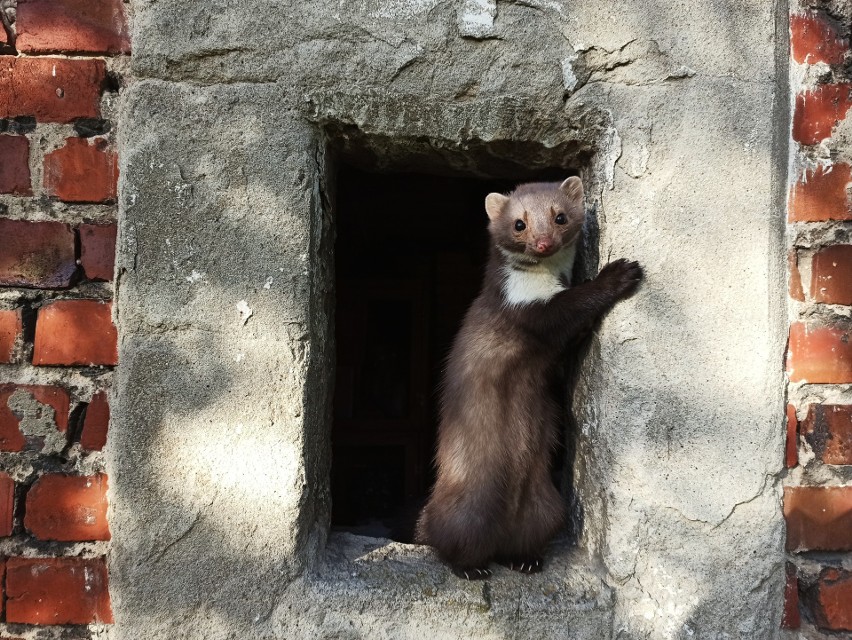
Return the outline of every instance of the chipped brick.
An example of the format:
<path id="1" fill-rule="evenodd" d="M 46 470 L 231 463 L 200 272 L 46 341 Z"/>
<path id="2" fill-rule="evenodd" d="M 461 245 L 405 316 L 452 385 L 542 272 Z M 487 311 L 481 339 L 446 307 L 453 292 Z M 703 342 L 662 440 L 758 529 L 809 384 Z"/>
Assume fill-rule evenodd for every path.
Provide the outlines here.
<path id="1" fill-rule="evenodd" d="M 14 525 L 14 505 L 15 483 L 13 479 L 5 472 L 0 472 L 0 536 L 7 537 L 12 534 Z"/>
<path id="2" fill-rule="evenodd" d="M 116 247 L 117 228 L 116 224 L 108 225 L 101 225 L 84 224 L 79 227 L 81 247 L 81 263 L 87 278 L 94 280 L 111 281 L 113 277 Z"/>
<path id="3" fill-rule="evenodd" d="M 790 222 L 813 222 L 835 220 L 852 220 L 852 215 L 847 194 L 847 188 L 852 182 L 852 168 L 843 162 L 828 166 L 820 165 L 813 169 L 807 169 L 799 177 L 791 189 L 788 201 L 788 217 Z"/>
<path id="4" fill-rule="evenodd" d="M 122 0 L 117 0 L 17 0 L 17 35 L 16 46 L 19 51 L 30 53 L 50 53 L 54 52 L 73 53 L 100 53 L 107 54 L 128 53 L 130 49 L 129 31 Z"/>
<path id="5" fill-rule="evenodd" d="M 826 568 L 820 574 L 816 589 L 817 593 L 811 607 L 817 624 L 820 628 L 835 631 L 852 631 L 852 572 L 830 568 Z"/>
<path id="6" fill-rule="evenodd" d="M 795 467 L 798 462 L 798 424 L 795 407 L 788 403 L 786 411 L 787 420 L 786 449 L 786 466 L 789 468 Z"/>
<path id="7" fill-rule="evenodd" d="M 59 433 L 67 433 L 69 416 L 70 398 L 67 391 L 61 387 L 40 385 L 20 385 L 10 384 L 0 384 L 0 451 L 22 451 L 27 448 L 28 442 L 27 436 L 21 430 L 21 416 L 16 415 L 9 405 L 9 400 L 17 390 L 23 391 L 31 395 L 40 404 L 44 406 L 41 411 L 45 416 L 51 409 L 53 414 L 53 425 Z M 38 439 L 38 435 L 32 434 L 31 438 Z M 40 444 L 33 441 L 33 445 Z"/>
<path id="8" fill-rule="evenodd" d="M 789 296 L 796 300 L 803 301 L 805 300 L 798 263 L 798 255 L 795 248 L 788 251 L 788 265 L 789 287 Z"/>
<path id="9" fill-rule="evenodd" d="M 68 123 L 80 118 L 94 118 L 100 116 L 100 98 L 106 77 L 104 60 L 92 59 L 69 59 L 59 58 L 0 56 L 0 118 L 15 118 L 21 116 L 33 116 L 40 122 L 51 122 Z"/>
<path id="10" fill-rule="evenodd" d="M 852 551 L 852 487 L 816 487 L 796 486 L 784 488 L 784 514 L 787 524 L 787 550 L 795 552 L 808 551 Z"/>
<path id="11" fill-rule="evenodd" d="M 794 382 L 825 383 L 841 383 L 852 382 L 852 344 L 849 339 L 852 331 L 840 328 L 807 324 L 799 322 L 791 324 L 787 360 L 787 370 L 790 380 Z"/>
<path id="12" fill-rule="evenodd" d="M 840 405 L 810 404 L 808 410 L 807 415 L 801 426 L 803 436 L 810 446 L 816 457 L 826 464 L 839 465 L 852 465 L 852 405 Z"/>
<path id="13" fill-rule="evenodd" d="M 17 347 L 22 339 L 23 326 L 21 309 L 13 310 L 0 310 L 0 364 L 6 364 L 18 362 L 17 351 Z"/>
<path id="14" fill-rule="evenodd" d="M 111 304 L 96 300 L 63 300 L 46 304 L 39 309 L 36 326 L 33 360 L 34 365 L 84 366 L 103 365 L 112 366 L 118 363 L 117 344 L 117 332 L 111 318 Z"/>
<path id="15" fill-rule="evenodd" d="M 801 620 L 799 608 L 798 585 L 798 580 L 795 566 L 787 562 L 786 571 L 786 579 L 784 595 L 784 607 L 782 617 L 781 627 L 787 629 L 798 629 L 801 624 Z"/>
<path id="16" fill-rule="evenodd" d="M 793 120 L 793 139 L 805 145 L 811 145 L 816 144 L 831 136 L 834 127 L 841 121 L 845 119 L 848 109 L 852 106 L 852 86 L 848 83 L 821 85 L 812 90 L 805 91 L 796 96 Z"/>
<path id="17" fill-rule="evenodd" d="M 73 231 L 68 225 L 57 222 L 34 222 L 5 219 L 0 219 L 0 237 L 4 238 L 0 246 L 0 286 L 17 286 L 39 288 L 65 288 L 71 285 L 77 269 L 75 253 L 75 236 Z"/>
<path id="18" fill-rule="evenodd" d="M 790 42 L 792 58 L 799 63 L 811 64 L 822 63 L 833 65 L 842 63 L 846 53 L 849 49 L 849 41 L 840 35 L 838 25 L 823 13 L 809 12 L 805 13 L 795 13 L 790 16 L 790 25 L 791 37 Z"/>
<path id="19" fill-rule="evenodd" d="M 31 180 L 29 161 L 29 141 L 25 136 L 15 135 L 0 135 L 0 193 L 19 195 L 32 195 Z"/>
<path id="20" fill-rule="evenodd" d="M 74 541 L 110 540 L 110 533 L 107 521 L 107 476 L 103 474 L 91 476 L 76 476 L 61 474 L 47 474 L 40 477 L 29 490 L 26 499 L 24 526 L 35 537 L 42 540 Z"/>
<path id="21" fill-rule="evenodd" d="M 817 302 L 846 305 L 852 304 L 852 245 L 833 245 L 821 249 L 814 255 L 812 263 L 812 276 L 810 288 L 811 297 Z"/>
<path id="22" fill-rule="evenodd" d="M 116 200 L 118 170 L 116 154 L 108 150 L 103 139 L 92 142 L 83 138 L 67 138 L 65 146 L 45 155 L 44 162 L 44 187 L 48 194 L 56 197 L 65 202 L 86 203 L 103 203 Z"/>
<path id="23" fill-rule="evenodd" d="M 98 451 L 102 450 L 106 443 L 110 415 L 110 411 L 106 393 L 102 392 L 98 392 L 93 397 L 86 410 L 80 442 L 81 445 L 84 449 L 92 451 Z"/>
<path id="24" fill-rule="evenodd" d="M 113 619 L 108 590 L 108 580 L 106 562 L 101 558 L 90 559 L 74 558 L 26 558 L 15 557 L 7 559 L 6 568 L 6 622 L 13 623 L 43 625 L 113 623 Z"/>

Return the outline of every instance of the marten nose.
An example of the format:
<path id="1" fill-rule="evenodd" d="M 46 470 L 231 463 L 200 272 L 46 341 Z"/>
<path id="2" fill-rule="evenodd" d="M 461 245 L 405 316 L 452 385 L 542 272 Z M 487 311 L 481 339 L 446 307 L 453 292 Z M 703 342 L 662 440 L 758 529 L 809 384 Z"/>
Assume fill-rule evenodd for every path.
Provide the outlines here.
<path id="1" fill-rule="evenodd" d="M 542 253 L 550 251 L 553 247 L 553 241 L 548 238 L 542 238 L 536 240 L 536 250 Z"/>

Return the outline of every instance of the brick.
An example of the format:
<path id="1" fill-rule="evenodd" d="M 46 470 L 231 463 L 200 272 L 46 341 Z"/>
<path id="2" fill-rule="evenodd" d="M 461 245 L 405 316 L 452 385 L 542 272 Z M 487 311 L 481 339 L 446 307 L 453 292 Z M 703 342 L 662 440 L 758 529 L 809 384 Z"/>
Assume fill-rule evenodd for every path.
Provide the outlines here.
<path id="1" fill-rule="evenodd" d="M 798 462 L 798 457 L 797 453 L 798 447 L 798 424 L 796 410 L 793 405 L 788 404 L 786 410 L 786 447 L 785 462 L 787 467 L 791 468 L 796 466 Z"/>
<path id="2" fill-rule="evenodd" d="M 25 136 L 17 135 L 0 135 L 0 193 L 18 195 L 32 195 L 31 178 L 29 164 L 29 141 Z"/>
<path id="3" fill-rule="evenodd" d="M 852 168 L 845 162 L 827 166 L 820 165 L 813 169 L 804 170 L 790 191 L 788 202 L 788 218 L 790 222 L 811 222 L 835 220 L 852 220 L 852 212 L 847 194 L 847 188 L 852 182 Z"/>
<path id="4" fill-rule="evenodd" d="M 108 225 L 100 225 L 84 224 L 79 227 L 81 250 L 81 263 L 87 278 L 91 280 L 111 281 L 113 276 L 116 246 L 117 228 L 116 224 Z"/>
<path id="5" fill-rule="evenodd" d="M 0 557 L 0 581 L 2 581 L 3 591 L 0 595 L 0 611 L 2 611 L 3 618 L 1 619 L 5 620 L 5 608 L 6 602 L 5 591 L 6 577 L 7 573 L 6 558 L 4 557 Z M 5 636 L 3 640 L 6 640 Z"/>
<path id="6" fill-rule="evenodd" d="M 80 541 L 110 540 L 110 533 L 107 521 L 107 476 L 103 474 L 88 476 L 74 476 L 62 474 L 47 474 L 40 477 L 29 490 L 26 499 L 24 526 L 32 535 L 41 540 Z"/>
<path id="7" fill-rule="evenodd" d="M 816 623 L 820 628 L 835 631 L 852 631 L 852 572 L 830 568 L 826 568 L 821 571 L 816 587 L 816 596 L 813 600 L 811 607 Z"/>
<path id="8" fill-rule="evenodd" d="M 782 616 L 781 627 L 787 629 L 798 629 L 801 624 L 801 618 L 799 608 L 798 585 L 797 571 L 794 565 L 787 563 L 786 570 L 786 579 L 784 595 L 784 607 Z"/>
<path id="9" fill-rule="evenodd" d="M 812 325 L 798 322 L 791 325 L 787 358 L 787 372 L 791 381 L 796 382 L 823 383 L 839 383 L 852 382 L 852 344 L 850 344 L 850 335 L 852 331 L 835 327 Z"/>
<path id="10" fill-rule="evenodd" d="M 803 435 L 818 459 L 827 464 L 838 465 L 852 465 L 852 405 L 835 405 L 813 404 L 808 407 L 808 413 L 801 426 Z"/>
<path id="11" fill-rule="evenodd" d="M 0 218 L 0 237 L 3 241 L 0 245 L 0 286 L 16 286 L 36 288 L 66 288 L 72 284 L 77 269 L 75 253 L 75 235 L 69 225 L 56 222 L 32 222 Z"/>
<path id="12" fill-rule="evenodd" d="M 798 263 L 798 255 L 796 249 L 794 248 L 788 252 L 788 265 L 789 287 L 789 296 L 795 300 L 804 301 L 804 295 Z"/>
<path id="13" fill-rule="evenodd" d="M 22 391 L 31 395 L 36 401 L 42 405 L 38 418 L 49 416 L 52 410 L 53 416 L 53 423 L 59 433 L 66 433 L 68 429 L 70 399 L 67 391 L 61 387 L 41 385 L 0 384 L 0 451 L 10 451 L 19 452 L 28 447 L 28 439 L 20 429 L 21 417 L 15 414 L 9 406 L 9 400 L 16 391 Z M 40 437 L 33 434 L 32 439 Z"/>
<path id="14" fill-rule="evenodd" d="M 86 203 L 97 203 L 112 202 L 116 200 L 118 170 L 116 154 L 108 150 L 105 140 L 97 140 L 93 142 L 83 138 L 67 138 L 65 146 L 45 155 L 44 160 L 44 186 L 47 193 L 65 202 Z"/>
<path id="15" fill-rule="evenodd" d="M 98 451 L 102 450 L 106 443 L 110 415 L 110 411 L 106 393 L 102 392 L 98 392 L 93 397 L 86 410 L 80 441 L 81 446 L 87 450 L 94 451 Z"/>
<path id="16" fill-rule="evenodd" d="M 102 365 L 112 366 L 117 364 L 117 331 L 111 320 L 111 304 L 95 300 L 64 300 L 46 304 L 39 309 L 36 325 L 33 359 L 33 365 L 85 366 Z"/>
<path id="17" fill-rule="evenodd" d="M 17 32 L 16 47 L 19 51 L 28 53 L 77 52 L 113 54 L 130 52 L 129 32 L 122 0 L 17 0 Z"/>
<path id="18" fill-rule="evenodd" d="M 34 116 L 38 122 L 69 123 L 79 118 L 94 118 L 100 116 L 100 97 L 106 79 L 105 62 L 99 59 L 69 59 L 59 58 L 0 56 L 0 118 L 13 118 L 21 116 Z"/>
<path id="19" fill-rule="evenodd" d="M 104 559 L 58 558 L 26 558 L 15 557 L 7 559 L 6 572 L 6 622 L 11 623 L 42 625 L 112 623 L 113 619 L 109 597 L 107 568 Z"/>
<path id="20" fill-rule="evenodd" d="M 840 35 L 838 26 L 823 13 L 809 12 L 801 14 L 791 14 L 790 19 L 790 42 L 792 59 L 801 64 L 815 64 L 821 62 L 831 65 L 842 63 L 846 53 L 849 49 L 849 41 Z"/>
<path id="21" fill-rule="evenodd" d="M 0 310 L 0 364 L 5 364 L 17 362 L 17 347 L 22 339 L 23 326 L 22 319 L 22 311 L 19 309 L 15 310 Z"/>
<path id="22" fill-rule="evenodd" d="M 808 145 L 816 144 L 831 136 L 834 126 L 840 121 L 844 119 L 848 110 L 852 104 L 852 85 L 848 83 L 820 85 L 814 89 L 803 92 L 796 96 L 793 120 L 793 139 L 801 144 Z"/>
<path id="23" fill-rule="evenodd" d="M 14 527 L 14 504 L 15 482 L 8 474 L 0 471 L 0 536 L 6 537 L 11 535 Z"/>
<path id="24" fill-rule="evenodd" d="M 805 487 L 799 486 L 784 488 L 784 514 L 787 524 L 787 536 L 786 547 L 788 551 L 852 551 L 852 487 Z"/>
<path id="25" fill-rule="evenodd" d="M 815 254 L 812 262 L 811 297 L 818 302 L 847 305 L 852 304 L 852 245 L 833 245 L 822 249 Z"/>

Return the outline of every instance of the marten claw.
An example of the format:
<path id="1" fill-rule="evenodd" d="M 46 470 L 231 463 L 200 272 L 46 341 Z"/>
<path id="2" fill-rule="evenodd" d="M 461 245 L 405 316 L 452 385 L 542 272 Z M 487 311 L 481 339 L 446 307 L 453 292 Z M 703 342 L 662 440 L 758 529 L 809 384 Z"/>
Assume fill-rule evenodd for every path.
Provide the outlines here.
<path id="1" fill-rule="evenodd" d="M 470 581 L 486 579 L 491 577 L 492 573 L 490 569 L 485 568 L 485 569 L 474 568 L 466 569 L 454 568 L 453 572 L 456 576 Z"/>
<path id="2" fill-rule="evenodd" d="M 503 562 L 502 564 L 511 570 L 526 574 L 530 574 L 540 572 L 543 567 L 543 561 L 539 558 L 527 560 L 522 562 L 510 561 Z"/>

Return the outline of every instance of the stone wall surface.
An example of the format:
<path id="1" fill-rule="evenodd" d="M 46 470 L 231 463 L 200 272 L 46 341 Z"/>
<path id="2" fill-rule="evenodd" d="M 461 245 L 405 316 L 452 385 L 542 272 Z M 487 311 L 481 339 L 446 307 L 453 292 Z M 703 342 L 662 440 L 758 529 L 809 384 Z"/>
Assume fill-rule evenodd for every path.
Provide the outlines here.
<path id="1" fill-rule="evenodd" d="M 783 524 L 779 503 L 783 456 L 784 251 L 783 199 L 787 162 L 786 4 L 776 3 L 532 0 L 517 2 L 414 0 L 204 2 L 163 0 L 134 3 L 134 84 L 126 94 L 120 137 L 120 215 L 116 291 L 120 353 L 107 455 L 111 475 L 113 638 L 546 638 L 778 638 L 784 580 Z M 554 548 L 550 569 L 532 580 L 500 571 L 490 583 L 458 583 L 425 549 L 348 536 L 328 536 L 329 390 L 332 364 L 334 166 L 338 154 L 363 166 L 523 178 L 534 170 L 554 166 L 581 168 L 598 237 L 587 257 L 588 270 L 622 255 L 642 262 L 647 279 L 638 294 L 611 313 L 594 338 L 576 400 L 578 424 L 577 488 L 585 523 L 579 549 Z"/>

